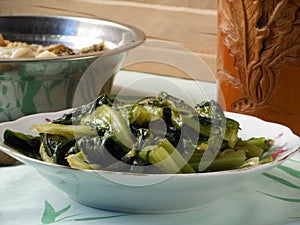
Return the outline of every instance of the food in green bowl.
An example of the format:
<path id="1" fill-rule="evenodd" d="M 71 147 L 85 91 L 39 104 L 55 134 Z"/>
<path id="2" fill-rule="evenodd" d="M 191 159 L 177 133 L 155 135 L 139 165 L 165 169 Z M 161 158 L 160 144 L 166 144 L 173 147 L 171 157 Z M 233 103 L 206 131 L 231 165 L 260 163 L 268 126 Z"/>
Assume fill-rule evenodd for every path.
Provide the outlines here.
<path id="1" fill-rule="evenodd" d="M 82 88 L 82 99 L 90 101 L 100 93 L 110 93 L 114 76 L 120 69 L 128 51 L 142 44 L 145 39 L 145 34 L 140 30 L 132 26 L 103 20 L 75 17 L 51 16 L 0 16 L 0 31 L 4 38 L 0 40 L 0 63 L 0 122 L 14 120 L 23 116 L 37 113 L 61 110 L 74 107 L 74 96 L 78 90 L 83 78 L 89 77 L 90 83 L 88 90 Z M 34 50 L 22 56 L 21 52 L 33 46 L 43 46 L 47 51 L 41 52 L 43 57 L 28 57 L 38 55 Z M 93 47 L 94 43 L 99 51 L 92 51 L 88 46 Z"/>

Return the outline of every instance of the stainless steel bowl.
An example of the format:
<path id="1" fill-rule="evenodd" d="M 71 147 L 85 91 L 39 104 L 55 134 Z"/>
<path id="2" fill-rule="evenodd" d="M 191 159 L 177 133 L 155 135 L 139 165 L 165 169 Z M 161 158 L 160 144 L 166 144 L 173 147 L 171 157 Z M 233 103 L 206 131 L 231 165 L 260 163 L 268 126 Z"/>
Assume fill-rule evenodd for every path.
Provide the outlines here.
<path id="1" fill-rule="evenodd" d="M 76 17 L 46 16 L 0 16 L 0 33 L 8 40 L 47 45 L 57 43 L 61 43 L 74 49 L 79 49 L 99 42 L 99 40 L 103 40 L 109 43 L 112 48 L 99 52 L 79 55 L 67 56 L 63 56 L 55 58 L 0 59 L 0 122 L 3 121 L 13 120 L 25 115 L 41 112 L 54 111 L 72 107 L 74 106 L 74 96 L 81 101 L 76 103 L 81 105 L 85 101 L 89 101 L 97 94 L 105 92 L 109 94 L 115 73 L 120 69 L 128 51 L 143 43 L 145 39 L 145 34 L 140 30 L 132 26 L 104 20 L 92 19 Z M 80 85 L 80 91 L 77 90 Z"/>

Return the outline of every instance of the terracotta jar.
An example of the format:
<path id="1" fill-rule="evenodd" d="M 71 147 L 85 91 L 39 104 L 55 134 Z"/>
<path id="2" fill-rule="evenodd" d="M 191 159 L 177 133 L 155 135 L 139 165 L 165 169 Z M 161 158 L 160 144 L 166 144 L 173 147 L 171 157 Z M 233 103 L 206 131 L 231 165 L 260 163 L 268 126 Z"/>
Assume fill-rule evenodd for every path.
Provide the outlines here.
<path id="1" fill-rule="evenodd" d="M 300 0 L 218 0 L 218 67 L 217 72 L 218 94 L 218 101 L 226 111 L 231 111 L 256 116 L 265 120 L 278 123 L 283 124 L 289 127 L 298 135 L 300 135 Z"/>

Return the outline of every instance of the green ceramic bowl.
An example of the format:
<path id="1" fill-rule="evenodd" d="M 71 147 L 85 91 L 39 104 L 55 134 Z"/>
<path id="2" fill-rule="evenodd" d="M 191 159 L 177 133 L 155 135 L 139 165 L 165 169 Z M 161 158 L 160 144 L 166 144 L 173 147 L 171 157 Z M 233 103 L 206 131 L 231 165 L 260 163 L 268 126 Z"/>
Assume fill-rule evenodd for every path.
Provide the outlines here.
<path id="1" fill-rule="evenodd" d="M 25 115 L 43 112 L 62 110 L 92 100 L 97 94 L 105 92 L 109 94 L 113 81 L 114 75 L 120 69 L 128 51 L 144 42 L 145 36 L 141 30 L 131 26 L 108 21 L 75 17 L 31 16 L 2 16 L 0 19 L 0 31 L 6 39 L 14 41 L 20 41 L 45 45 L 56 43 L 62 43 L 72 48 L 79 49 L 97 43 L 101 40 L 107 41 L 113 47 L 108 50 L 95 53 L 71 56 L 66 56 L 49 59 L 0 59 L 0 122 L 16 119 Z"/>

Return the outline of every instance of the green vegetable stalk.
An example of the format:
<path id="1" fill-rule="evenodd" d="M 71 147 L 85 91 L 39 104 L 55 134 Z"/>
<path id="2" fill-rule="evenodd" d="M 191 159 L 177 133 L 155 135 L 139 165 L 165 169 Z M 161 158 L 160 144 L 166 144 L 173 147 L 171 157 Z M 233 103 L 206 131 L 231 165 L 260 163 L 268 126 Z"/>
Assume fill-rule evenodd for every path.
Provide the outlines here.
<path id="1" fill-rule="evenodd" d="M 59 118 L 48 123 L 32 125 L 31 131 L 36 133 L 36 137 L 7 129 L 4 134 L 5 143 L 15 149 L 28 156 L 51 163 L 63 165 L 79 169 L 95 169 L 141 173 L 195 173 L 228 170 L 255 166 L 272 161 L 271 152 L 273 141 L 264 137 L 254 137 L 247 140 L 241 139 L 238 135 L 240 128 L 239 123 L 233 119 L 226 118 L 220 106 L 214 101 L 205 101 L 193 107 L 187 104 L 182 100 L 163 92 L 157 96 L 144 98 L 136 102 L 114 102 L 106 95 L 101 95 L 92 102 L 77 108 Z"/>
<path id="2" fill-rule="evenodd" d="M 195 173 L 195 171 L 192 166 L 190 166 L 188 162 L 167 139 L 161 139 L 157 145 L 148 146 L 143 149 L 142 150 L 139 154 L 140 157 L 144 160 L 158 167 L 162 172 L 167 173 Z"/>

